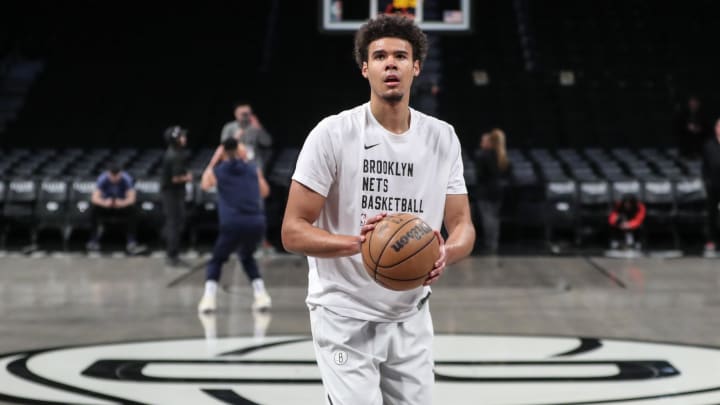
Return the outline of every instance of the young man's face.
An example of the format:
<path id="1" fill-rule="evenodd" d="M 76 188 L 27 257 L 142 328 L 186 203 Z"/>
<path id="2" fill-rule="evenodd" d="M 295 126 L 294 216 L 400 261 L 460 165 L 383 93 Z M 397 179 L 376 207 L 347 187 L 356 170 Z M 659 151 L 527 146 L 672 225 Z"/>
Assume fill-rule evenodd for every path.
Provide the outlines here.
<path id="1" fill-rule="evenodd" d="M 388 37 L 378 39 L 370 43 L 368 47 L 368 61 L 363 63 L 362 74 L 369 82 L 373 95 L 390 102 L 396 103 L 401 101 L 404 97 L 408 97 L 413 78 L 420 73 L 420 61 L 413 61 L 412 46 L 408 41 L 397 38 Z"/>
<path id="2" fill-rule="evenodd" d="M 715 133 L 717 138 L 718 137 L 720 140 L 720 120 L 719 118 L 716 122 L 715 129 Z"/>

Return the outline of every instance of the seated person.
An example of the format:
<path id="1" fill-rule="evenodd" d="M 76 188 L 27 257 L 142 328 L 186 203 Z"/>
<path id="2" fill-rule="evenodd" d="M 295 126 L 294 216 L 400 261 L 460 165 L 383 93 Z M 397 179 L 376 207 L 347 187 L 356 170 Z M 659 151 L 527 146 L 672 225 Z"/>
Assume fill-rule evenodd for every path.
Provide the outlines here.
<path id="1" fill-rule="evenodd" d="M 644 221 L 646 213 L 645 205 L 641 202 L 633 195 L 624 195 L 620 201 L 616 203 L 609 216 L 609 224 L 611 228 L 611 248 L 616 250 L 619 246 L 623 240 L 625 248 L 637 247 L 634 232 L 639 229 Z"/>
<path id="2" fill-rule="evenodd" d="M 126 251 L 131 254 L 137 254 L 143 251 L 144 247 L 138 245 L 136 239 L 137 213 L 135 205 L 136 199 L 136 194 L 132 177 L 126 172 L 121 170 L 118 165 L 111 164 L 108 169 L 99 176 L 91 198 L 91 220 L 92 226 L 91 237 L 86 246 L 89 251 L 100 251 L 101 225 L 108 220 L 126 226 L 126 236 L 127 240 Z"/>

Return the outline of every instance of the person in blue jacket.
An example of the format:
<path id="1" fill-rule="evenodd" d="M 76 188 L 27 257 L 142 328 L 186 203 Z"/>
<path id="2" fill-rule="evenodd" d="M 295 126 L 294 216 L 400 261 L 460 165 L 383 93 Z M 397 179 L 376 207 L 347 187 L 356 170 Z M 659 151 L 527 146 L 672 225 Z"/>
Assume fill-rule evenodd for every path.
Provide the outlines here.
<path id="1" fill-rule="evenodd" d="M 236 252 L 247 276 L 251 283 L 254 293 L 253 310 L 268 310 L 271 306 L 271 299 L 265 288 L 258 265 L 253 255 L 265 234 L 266 222 L 262 200 L 269 194 L 269 186 L 262 173 L 255 163 L 248 162 L 247 150 L 232 137 L 223 141 L 222 148 L 218 148 L 209 165 L 202 175 L 201 187 L 206 190 L 216 187 L 219 219 L 219 233 L 206 271 L 205 292 L 198 305 L 198 312 L 209 313 L 216 311 L 216 298 L 218 285 L 223 265 L 232 253 Z"/>

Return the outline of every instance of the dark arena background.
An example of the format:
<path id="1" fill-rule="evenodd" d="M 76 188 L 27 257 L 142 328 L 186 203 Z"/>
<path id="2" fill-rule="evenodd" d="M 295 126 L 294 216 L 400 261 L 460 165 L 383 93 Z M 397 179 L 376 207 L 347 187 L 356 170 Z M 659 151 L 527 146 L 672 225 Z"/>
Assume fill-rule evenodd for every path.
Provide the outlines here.
<path id="1" fill-rule="evenodd" d="M 373 10 L 385 10 L 388 0 L 239 0 L 196 2 L 4 2 L 0 12 L 0 404 L 320 404 L 324 397 L 310 342 L 310 326 L 304 301 L 307 290 L 307 260 L 282 249 L 280 229 L 295 163 L 306 136 L 322 118 L 367 102 L 370 91 L 352 56 L 354 26 L 342 26 L 343 20 L 363 23 Z M 709 229 L 720 226 L 706 168 L 715 163 L 702 160 L 701 144 L 720 138 L 720 55 L 716 48 L 720 2 L 709 0 L 655 1 L 419 0 L 431 50 L 411 95 L 411 106 L 450 123 L 459 137 L 477 240 L 471 257 L 451 267 L 432 289 L 436 339 L 436 399 L 438 404 L 720 404 L 720 266 Z M 272 192 L 265 202 L 267 233 L 256 255 L 273 303 L 271 311 L 252 311 L 252 290 L 236 258 L 225 265 L 216 315 L 197 314 L 207 263 L 218 232 L 216 194 L 198 185 L 238 100 L 248 102 L 273 141 L 262 166 Z M 166 146 L 163 131 L 174 124 L 186 128 L 192 181 L 186 188 L 187 223 L 180 237 L 183 268 L 166 266 L 160 174 Z M 107 223 L 100 250 L 86 250 L 91 228 L 88 207 L 95 182 L 112 161 L 120 164 L 133 178 L 137 192 L 139 255 L 127 252 L 121 224 Z M 496 128 L 504 131 L 510 167 L 501 178 L 500 236 L 497 251 L 485 243 L 478 162 L 481 136 Z M 608 219 L 617 202 L 628 195 L 645 204 L 645 219 L 630 239 L 616 240 Z M 331 13 L 341 6 L 343 18 Z"/>

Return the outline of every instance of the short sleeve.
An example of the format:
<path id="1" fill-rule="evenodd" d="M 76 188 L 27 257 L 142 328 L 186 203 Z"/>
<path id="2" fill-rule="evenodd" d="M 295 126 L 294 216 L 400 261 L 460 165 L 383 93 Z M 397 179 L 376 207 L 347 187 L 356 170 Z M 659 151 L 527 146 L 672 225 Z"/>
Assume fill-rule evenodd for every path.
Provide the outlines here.
<path id="1" fill-rule="evenodd" d="M 337 174 L 337 163 L 327 119 L 317 125 L 310 133 L 306 139 L 298 158 L 295 170 L 292 179 L 300 183 L 327 198 L 327 196 Z"/>
<path id="2" fill-rule="evenodd" d="M 464 169 L 461 146 L 458 138 L 454 130 L 451 127 L 452 136 L 452 140 L 450 156 L 452 157 L 452 161 L 449 174 L 449 179 L 446 194 L 467 194 L 467 189 L 464 177 Z"/>

